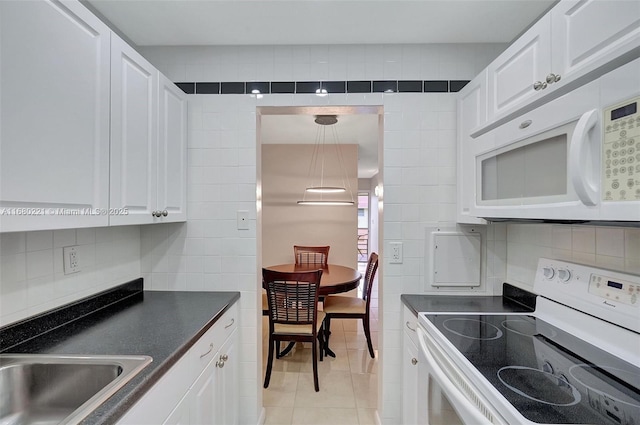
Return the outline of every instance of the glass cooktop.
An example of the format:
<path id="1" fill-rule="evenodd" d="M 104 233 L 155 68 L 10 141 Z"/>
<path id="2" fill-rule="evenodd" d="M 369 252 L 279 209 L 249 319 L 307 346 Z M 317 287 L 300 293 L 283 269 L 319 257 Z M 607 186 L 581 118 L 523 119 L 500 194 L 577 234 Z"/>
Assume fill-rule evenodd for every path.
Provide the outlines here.
<path id="1" fill-rule="evenodd" d="M 605 424 L 640 425 L 640 369 L 547 323 L 532 316 L 508 315 L 439 315 L 424 315 L 496 389 L 527 419 L 535 423 L 556 424 Z"/>

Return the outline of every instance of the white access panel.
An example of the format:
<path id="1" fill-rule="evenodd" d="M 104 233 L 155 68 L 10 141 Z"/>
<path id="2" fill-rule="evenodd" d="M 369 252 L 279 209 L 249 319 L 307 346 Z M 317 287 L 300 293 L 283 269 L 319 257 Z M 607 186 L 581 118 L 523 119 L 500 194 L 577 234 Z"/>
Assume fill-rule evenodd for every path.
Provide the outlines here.
<path id="1" fill-rule="evenodd" d="M 438 287 L 480 286 L 481 254 L 481 235 L 458 232 L 432 232 L 432 236 L 433 268 L 432 266 L 433 275 L 431 279 L 431 286 Z"/>

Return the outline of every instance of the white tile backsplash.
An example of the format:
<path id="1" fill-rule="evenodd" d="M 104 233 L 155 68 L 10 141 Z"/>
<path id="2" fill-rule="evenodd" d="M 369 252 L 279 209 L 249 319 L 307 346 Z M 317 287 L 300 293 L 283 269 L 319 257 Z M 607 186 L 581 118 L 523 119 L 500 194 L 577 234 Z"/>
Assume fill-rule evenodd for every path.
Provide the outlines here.
<path id="1" fill-rule="evenodd" d="M 6 233 L 0 234 L 0 327 L 61 305 L 140 277 L 140 228 L 127 226 L 122 228 L 72 229 L 48 231 Z M 81 263 L 81 272 L 70 275 L 64 275 L 62 255 L 62 246 L 79 245 L 78 252 Z M 96 234 L 100 235 L 99 239 L 103 243 L 96 243 Z"/>
<path id="2" fill-rule="evenodd" d="M 532 289 L 538 258 L 545 257 L 590 264 L 637 274 L 640 273 L 640 229 L 605 226 L 601 227 L 584 225 L 536 224 L 507 224 L 507 252 L 506 257 L 507 281 L 527 289 Z"/>

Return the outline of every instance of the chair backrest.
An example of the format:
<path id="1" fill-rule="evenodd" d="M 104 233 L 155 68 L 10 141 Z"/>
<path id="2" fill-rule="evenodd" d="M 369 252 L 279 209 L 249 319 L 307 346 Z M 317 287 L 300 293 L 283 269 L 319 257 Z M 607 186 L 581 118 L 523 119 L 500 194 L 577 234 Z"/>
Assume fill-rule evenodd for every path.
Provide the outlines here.
<path id="1" fill-rule="evenodd" d="M 322 270 L 299 272 L 278 272 L 262 268 L 263 280 L 267 293 L 269 308 L 269 314 L 270 328 L 274 323 L 286 324 L 309 325 L 316 324 L 319 286 L 322 274 Z M 314 335 L 316 327 L 312 326 Z"/>
<path id="2" fill-rule="evenodd" d="M 302 246 L 294 245 L 294 249 L 295 263 L 297 265 L 314 264 L 318 264 L 326 267 L 328 263 L 328 258 L 330 246 Z"/>
<path id="3" fill-rule="evenodd" d="M 362 297 L 367 303 L 367 309 L 370 302 L 371 291 L 372 293 L 373 282 L 377 271 L 378 265 L 378 254 L 373 251 L 370 255 L 367 266 L 363 283 L 363 288 Z"/>

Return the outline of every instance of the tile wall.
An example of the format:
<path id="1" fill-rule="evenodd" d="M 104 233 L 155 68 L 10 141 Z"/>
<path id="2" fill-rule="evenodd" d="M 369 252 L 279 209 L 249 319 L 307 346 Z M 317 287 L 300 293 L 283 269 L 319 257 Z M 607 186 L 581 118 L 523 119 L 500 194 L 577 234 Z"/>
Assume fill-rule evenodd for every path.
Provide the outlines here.
<path id="1" fill-rule="evenodd" d="M 256 193 L 261 188 L 256 173 L 259 148 L 256 144 L 256 108 L 262 106 L 342 105 L 382 105 L 384 112 L 384 144 L 382 178 L 384 185 L 384 241 L 399 240 L 404 242 L 404 263 L 399 265 L 381 264 L 380 283 L 382 328 L 380 332 L 382 382 L 378 413 L 383 423 L 401 423 L 401 354 L 402 342 L 400 293 L 424 292 L 425 226 L 452 225 L 455 219 L 455 95 L 447 93 L 380 93 L 350 94 L 321 96 L 298 94 L 266 94 L 260 99 L 250 95 L 229 94 L 189 95 L 189 222 L 181 226 L 143 227 L 141 235 L 143 277 L 150 287 L 157 289 L 173 288 L 242 291 L 241 350 L 241 423 L 256 424 L 262 411 L 260 333 L 257 266 L 260 257 L 256 224 Z M 231 81 L 392 80 L 469 80 L 505 48 L 505 45 L 478 45 L 188 47 L 140 48 L 141 53 L 173 81 L 225 82 Z M 244 208 L 252 213 L 250 231 L 236 231 L 235 211 Z"/>
<path id="2" fill-rule="evenodd" d="M 135 226 L 91 228 L 48 231 L 0 233 L 0 326 L 5 325 L 120 284 L 127 281 L 140 277 L 140 228 Z M 64 275 L 62 247 L 77 245 L 81 268 L 80 272 L 68 275 Z"/>
<path id="3" fill-rule="evenodd" d="M 640 274 L 640 228 L 601 227 L 582 225 L 529 224 L 510 224 L 506 226 L 507 246 L 507 280 L 526 289 L 531 289 L 539 257 L 559 259 L 595 265 L 616 270 L 626 271 L 630 273 Z"/>

